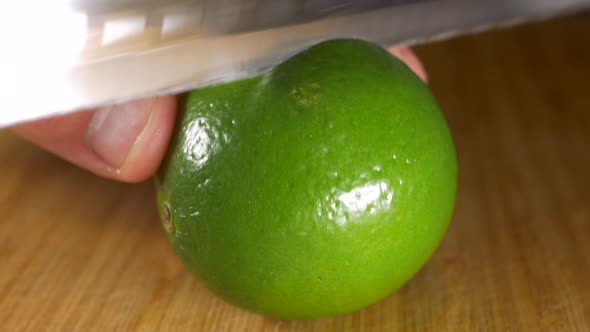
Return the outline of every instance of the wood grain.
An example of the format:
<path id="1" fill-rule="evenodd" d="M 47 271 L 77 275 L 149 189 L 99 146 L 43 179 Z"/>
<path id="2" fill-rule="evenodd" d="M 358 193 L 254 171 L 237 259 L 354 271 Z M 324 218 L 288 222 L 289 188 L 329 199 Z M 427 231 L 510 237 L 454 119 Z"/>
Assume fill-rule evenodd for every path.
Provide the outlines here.
<path id="1" fill-rule="evenodd" d="M 577 17 L 518 27 L 420 47 L 418 51 L 428 68 L 434 90 L 453 130 L 459 155 L 460 175 L 456 213 L 445 240 L 430 262 L 401 290 L 380 303 L 353 314 L 333 319 L 295 322 L 276 321 L 229 306 L 211 294 L 182 267 L 166 242 L 157 218 L 152 184 L 124 185 L 97 178 L 13 137 L 8 131 L 0 134 L 0 330 L 7 331 L 131 331 L 577 331 L 590 331 L 590 99 L 589 92 L 590 62 L 590 19 Z"/>

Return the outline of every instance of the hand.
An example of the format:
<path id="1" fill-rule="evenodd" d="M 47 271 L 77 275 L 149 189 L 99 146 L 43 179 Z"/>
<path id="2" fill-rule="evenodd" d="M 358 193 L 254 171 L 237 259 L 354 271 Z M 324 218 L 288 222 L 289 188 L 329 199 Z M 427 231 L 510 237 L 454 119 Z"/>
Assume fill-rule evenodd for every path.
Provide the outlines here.
<path id="1" fill-rule="evenodd" d="M 124 182 L 140 182 L 152 176 L 157 170 L 164 157 L 173 131 L 176 113 L 176 96 L 165 96 L 135 101 L 114 106 L 66 115 L 19 125 L 13 128 L 16 133 L 22 137 L 70 162 L 101 176 Z M 427 81 L 426 73 L 420 61 L 408 47 L 393 47 L 388 50 L 407 64 L 422 80 Z"/>

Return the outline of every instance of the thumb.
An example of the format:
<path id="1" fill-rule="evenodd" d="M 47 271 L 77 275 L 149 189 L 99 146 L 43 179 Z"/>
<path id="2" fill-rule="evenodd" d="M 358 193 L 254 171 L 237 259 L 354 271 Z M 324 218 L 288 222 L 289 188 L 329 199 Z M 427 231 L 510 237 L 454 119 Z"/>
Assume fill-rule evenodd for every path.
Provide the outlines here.
<path id="1" fill-rule="evenodd" d="M 20 136 L 77 165 L 101 176 L 125 182 L 137 182 L 147 179 L 156 172 L 165 154 L 173 130 L 176 107 L 176 99 L 172 96 L 166 96 L 141 100 L 37 121 L 16 126 L 13 130 Z"/>

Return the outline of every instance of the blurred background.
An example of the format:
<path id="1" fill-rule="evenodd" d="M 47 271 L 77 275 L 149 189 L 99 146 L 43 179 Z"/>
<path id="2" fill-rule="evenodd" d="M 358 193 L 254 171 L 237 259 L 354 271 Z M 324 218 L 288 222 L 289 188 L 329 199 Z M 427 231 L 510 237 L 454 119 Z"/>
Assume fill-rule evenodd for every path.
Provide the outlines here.
<path id="1" fill-rule="evenodd" d="M 152 182 L 132 186 L 108 181 L 81 170 L 15 137 L 7 130 L 0 131 L 0 331 L 91 330 L 300 331 L 590 331 L 590 137 L 590 15 L 581 14 L 419 46 L 416 50 L 429 74 L 431 87 L 450 125 L 457 147 L 459 162 L 459 188 L 456 212 L 446 237 L 431 261 L 401 290 L 380 303 L 348 316 L 311 322 L 278 322 L 244 311 L 215 298 L 183 268 L 169 246 L 159 224 Z"/>

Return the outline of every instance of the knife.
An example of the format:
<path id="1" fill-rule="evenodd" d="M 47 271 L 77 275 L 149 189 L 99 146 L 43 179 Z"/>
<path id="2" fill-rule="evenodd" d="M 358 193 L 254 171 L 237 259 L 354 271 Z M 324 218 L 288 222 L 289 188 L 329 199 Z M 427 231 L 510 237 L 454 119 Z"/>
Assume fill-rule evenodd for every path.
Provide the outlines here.
<path id="1" fill-rule="evenodd" d="M 0 3 L 0 40 L 3 44 L 0 66 L 0 88 L 3 104 L 0 114 L 0 128 L 19 123 L 145 97 L 182 92 L 199 87 L 248 77 L 266 70 L 314 43 L 333 38 L 362 38 L 385 46 L 395 44 L 415 45 L 534 20 L 575 13 L 590 7 L 590 0 L 355 0 L 349 1 L 327 0 L 39 0 L 18 1 L 13 0 Z"/>

